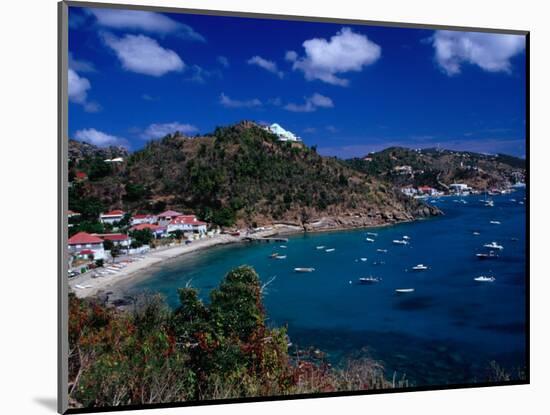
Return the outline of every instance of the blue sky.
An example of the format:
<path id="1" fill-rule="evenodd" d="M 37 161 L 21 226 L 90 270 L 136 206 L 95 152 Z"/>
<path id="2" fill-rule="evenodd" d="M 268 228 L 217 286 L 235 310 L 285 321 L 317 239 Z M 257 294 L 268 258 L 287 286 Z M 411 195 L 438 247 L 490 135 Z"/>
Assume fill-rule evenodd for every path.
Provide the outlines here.
<path id="1" fill-rule="evenodd" d="M 178 130 L 190 135 L 209 133 L 217 126 L 230 124 L 246 119 L 264 123 L 276 122 L 300 136 L 309 145 L 317 145 L 320 153 L 348 158 L 396 145 L 418 148 L 439 146 L 445 148 L 525 156 L 525 40 L 523 36 L 466 32 L 457 32 L 228 17 L 156 13 L 140 11 L 71 7 L 69 13 L 69 133 L 70 137 L 100 145 L 122 144 L 137 150 L 150 140 Z"/>

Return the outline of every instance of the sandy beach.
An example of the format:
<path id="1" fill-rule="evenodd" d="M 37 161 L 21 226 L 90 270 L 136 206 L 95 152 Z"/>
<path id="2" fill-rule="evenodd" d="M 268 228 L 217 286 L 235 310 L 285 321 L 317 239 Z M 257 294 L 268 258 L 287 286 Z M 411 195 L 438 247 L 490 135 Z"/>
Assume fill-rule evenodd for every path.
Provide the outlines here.
<path id="1" fill-rule="evenodd" d="M 94 271 L 89 272 L 69 279 L 69 287 L 77 296 L 82 298 L 92 296 L 103 290 L 109 290 L 112 286 L 117 285 L 123 282 L 128 282 L 134 277 L 152 266 L 157 265 L 169 259 L 175 258 L 180 256 L 219 245 L 234 243 L 242 241 L 242 237 L 221 234 L 211 237 L 198 240 L 188 244 L 180 244 L 173 246 L 150 251 L 127 262 L 120 262 L 120 265 L 126 265 L 115 273 L 102 275 L 97 277 L 93 277 Z M 105 267 L 109 267 L 112 264 L 106 264 Z"/>

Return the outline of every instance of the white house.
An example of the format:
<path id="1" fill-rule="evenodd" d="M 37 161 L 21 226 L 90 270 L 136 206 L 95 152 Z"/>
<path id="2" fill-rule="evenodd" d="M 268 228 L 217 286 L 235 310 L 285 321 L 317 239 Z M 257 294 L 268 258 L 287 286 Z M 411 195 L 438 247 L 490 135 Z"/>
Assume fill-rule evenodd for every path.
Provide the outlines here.
<path id="1" fill-rule="evenodd" d="M 112 224 L 118 222 L 124 218 L 125 212 L 121 210 L 113 210 L 108 212 L 100 214 L 100 221 L 103 223 L 107 223 Z"/>
<path id="2" fill-rule="evenodd" d="M 164 226 L 168 225 L 169 222 L 175 218 L 179 216 L 182 216 L 182 213 L 176 211 L 170 210 L 168 210 L 158 215 L 158 221 L 159 225 Z"/>
<path id="3" fill-rule="evenodd" d="M 105 253 L 103 245 L 103 240 L 97 236 L 89 234 L 85 232 L 79 232 L 71 237 L 68 241 L 68 247 L 69 253 L 76 256 L 85 257 L 92 255 L 95 260 L 100 259 L 105 259 Z"/>
<path id="4" fill-rule="evenodd" d="M 137 214 L 131 217 L 131 224 L 132 226 L 142 224 L 151 224 L 156 223 L 158 219 L 157 216 L 148 214 Z"/>
<path id="5" fill-rule="evenodd" d="M 129 247 L 131 243 L 131 239 L 128 235 L 124 234 L 116 233 L 112 233 L 114 234 L 92 234 L 92 236 L 95 236 L 100 238 L 104 241 L 108 240 L 112 242 L 115 246 L 119 246 L 124 248 L 128 248 Z"/>
<path id="6" fill-rule="evenodd" d="M 457 194 L 468 194 L 471 189 L 470 188 L 467 184 L 458 183 L 454 183 L 449 186 L 449 187 L 451 191 Z"/>
<path id="7" fill-rule="evenodd" d="M 301 141 L 301 138 L 297 136 L 291 132 L 286 130 L 276 123 L 274 123 L 267 127 L 266 126 L 266 130 L 267 130 L 274 134 L 278 136 L 280 142 L 281 141 L 287 141 L 296 142 Z"/>
<path id="8" fill-rule="evenodd" d="M 205 234 L 207 230 L 207 223 L 202 221 L 198 220 L 195 215 L 181 215 L 171 220 L 167 227 L 167 231 L 168 233 L 180 230 L 184 232 L 190 232 L 202 234 Z"/>

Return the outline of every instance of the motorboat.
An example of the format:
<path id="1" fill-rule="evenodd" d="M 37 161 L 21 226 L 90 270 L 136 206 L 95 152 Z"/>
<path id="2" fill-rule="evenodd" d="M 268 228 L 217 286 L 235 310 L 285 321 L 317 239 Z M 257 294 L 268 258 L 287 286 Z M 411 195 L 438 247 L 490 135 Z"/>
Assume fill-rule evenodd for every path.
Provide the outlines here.
<path id="1" fill-rule="evenodd" d="M 411 293 L 415 291 L 415 289 L 413 288 L 401 288 L 399 289 L 395 289 L 395 292 L 399 294 L 406 293 Z"/>
<path id="2" fill-rule="evenodd" d="M 287 255 L 278 255 L 273 258 L 280 260 L 288 258 L 287 257 Z"/>
<path id="3" fill-rule="evenodd" d="M 377 249 L 376 251 L 380 253 L 386 253 L 388 252 L 387 249 Z"/>
<path id="4" fill-rule="evenodd" d="M 280 245 L 280 248 L 285 249 L 288 247 L 285 245 Z"/>
<path id="5" fill-rule="evenodd" d="M 428 268 L 429 267 L 423 264 L 417 264 L 417 265 L 412 267 L 412 270 L 419 271 L 427 270 Z"/>
<path id="6" fill-rule="evenodd" d="M 366 262 L 367 260 L 367 258 L 363 257 L 359 259 L 363 262 Z"/>
<path id="7" fill-rule="evenodd" d="M 495 278 L 491 276 L 492 277 L 484 276 L 479 276 L 475 278 L 474 277 L 474 281 L 479 282 L 494 282 L 495 280 Z"/>
<path id="8" fill-rule="evenodd" d="M 495 259 L 499 257 L 500 256 L 493 251 L 488 252 L 490 253 L 478 253 L 477 252 L 476 257 L 481 260 L 491 259 Z"/>
<path id="9" fill-rule="evenodd" d="M 375 242 L 375 240 L 371 238 L 367 237 L 365 240 L 367 241 L 365 242 L 372 242 L 370 243 Z"/>
<path id="10" fill-rule="evenodd" d="M 493 220 L 489 222 L 491 223 L 489 224 L 499 225 L 502 223 L 499 221 Z"/>
<path id="11" fill-rule="evenodd" d="M 373 232 L 367 232 L 366 235 L 373 236 L 375 237 L 379 235 L 378 234 Z"/>
<path id="12" fill-rule="evenodd" d="M 410 240 L 411 238 L 409 236 L 405 235 L 405 237 L 404 235 L 402 239 L 405 240 Z"/>
<path id="13" fill-rule="evenodd" d="M 328 248 L 330 249 L 325 249 L 325 252 L 331 252 L 335 251 L 335 248 Z"/>
<path id="14" fill-rule="evenodd" d="M 380 282 L 380 279 L 376 277 L 368 276 L 370 277 L 362 277 L 358 279 L 359 284 L 365 285 L 372 284 Z"/>
<path id="15" fill-rule="evenodd" d="M 325 249 L 325 246 L 323 245 L 319 246 L 316 246 L 316 249 L 319 250 Z"/>
<path id="16" fill-rule="evenodd" d="M 300 273 L 306 273 L 315 271 L 315 268 L 309 267 L 298 267 L 293 269 L 295 270 L 293 271 Z"/>
<path id="17" fill-rule="evenodd" d="M 475 236 L 479 236 L 480 234 L 480 232 L 474 231 L 473 234 Z"/>
<path id="18" fill-rule="evenodd" d="M 394 240 L 392 241 L 394 244 L 401 245 L 407 245 L 410 243 L 406 240 Z"/>
<path id="19" fill-rule="evenodd" d="M 482 245 L 486 248 L 493 249 L 503 250 L 504 248 L 503 246 L 498 244 L 498 243 L 493 241 L 493 242 Z"/>

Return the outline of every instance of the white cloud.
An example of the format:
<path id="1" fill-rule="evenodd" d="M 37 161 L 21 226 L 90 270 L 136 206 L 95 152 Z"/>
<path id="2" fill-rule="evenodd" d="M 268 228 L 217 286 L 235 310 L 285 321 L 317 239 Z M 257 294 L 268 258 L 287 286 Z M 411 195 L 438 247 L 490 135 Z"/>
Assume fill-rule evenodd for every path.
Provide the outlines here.
<path id="1" fill-rule="evenodd" d="M 435 59 L 443 72 L 450 76 L 456 75 L 461 72 L 461 66 L 466 63 L 476 65 L 488 72 L 511 72 L 511 66 L 510 59 L 524 50 L 525 46 L 525 40 L 523 36 L 517 35 L 484 33 L 445 31 L 436 31 L 431 39 L 435 50 Z"/>
<path id="2" fill-rule="evenodd" d="M 199 41 L 205 41 L 204 37 L 195 31 L 189 26 L 176 21 L 162 14 L 146 11 L 113 9 L 91 8 L 88 11 L 96 17 L 99 25 L 113 29 L 126 30 L 138 30 L 160 34 L 177 34 L 189 39 Z"/>
<path id="3" fill-rule="evenodd" d="M 72 69 L 77 72 L 95 72 L 95 68 L 93 64 L 91 62 L 83 60 L 77 60 L 70 51 L 68 57 L 68 64 L 70 69 Z"/>
<path id="4" fill-rule="evenodd" d="M 193 125 L 184 123 L 174 122 L 169 123 L 162 123 L 160 124 L 154 123 L 150 125 L 145 129 L 141 135 L 145 139 L 153 139 L 165 137 L 166 135 L 176 133 L 174 132 L 179 132 L 187 135 L 195 133 L 198 131 L 198 128 Z"/>
<path id="5" fill-rule="evenodd" d="M 293 69 L 303 71 L 306 80 L 313 80 L 317 79 L 330 84 L 342 86 L 347 86 L 350 81 L 336 75 L 348 72 L 359 72 L 366 66 L 371 65 L 381 57 L 381 50 L 380 46 L 371 41 L 364 35 L 353 32 L 351 28 L 344 27 L 328 40 L 320 38 L 309 39 L 302 43 L 306 54 L 302 57 L 298 57 L 296 53 L 292 51 L 286 52 L 286 59 L 294 62 Z"/>
<path id="6" fill-rule="evenodd" d="M 272 73 L 276 75 L 280 78 L 283 78 L 284 75 L 283 72 L 278 69 L 277 64 L 273 61 L 267 60 L 261 57 L 256 55 L 248 60 L 247 63 L 251 65 L 255 65 L 266 70 L 267 71 Z"/>
<path id="7" fill-rule="evenodd" d="M 298 56 L 297 52 L 290 50 L 292 51 L 287 51 L 285 54 L 285 60 L 292 62 L 296 61 L 298 57 Z"/>
<path id="8" fill-rule="evenodd" d="M 217 60 L 219 64 L 226 68 L 230 66 L 229 59 L 226 57 L 221 55 L 217 57 Z"/>
<path id="9" fill-rule="evenodd" d="M 219 101 L 221 105 L 227 108 L 249 108 L 260 107 L 264 104 L 257 98 L 246 100 L 236 100 L 231 98 L 223 93 L 221 93 Z"/>
<path id="10" fill-rule="evenodd" d="M 105 42 L 115 53 L 121 62 L 124 69 L 137 73 L 159 77 L 169 72 L 174 71 L 178 72 L 184 69 L 185 65 L 178 55 L 173 51 L 162 47 L 152 38 L 142 35 L 126 35 L 121 38 L 108 34 L 104 34 L 103 38 Z"/>
<path id="11" fill-rule="evenodd" d="M 118 137 L 97 130 L 93 128 L 89 128 L 76 131 L 75 138 L 80 141 L 84 141 L 94 145 L 102 147 L 106 146 L 119 145 L 126 145 L 128 141 L 123 138 Z"/>
<path id="12" fill-rule="evenodd" d="M 68 92 L 69 100 L 76 103 L 83 104 L 86 102 L 88 90 L 91 88 L 91 84 L 87 78 L 81 77 L 72 69 L 68 69 Z"/>
<path id="13" fill-rule="evenodd" d="M 309 97 L 305 97 L 305 102 L 302 104 L 288 103 L 284 108 L 289 111 L 296 112 L 313 112 L 317 110 L 317 108 L 331 108 L 335 106 L 331 98 L 316 93 Z"/>
<path id="14" fill-rule="evenodd" d="M 68 73 L 68 97 L 71 102 L 82 105 L 86 112 L 97 112 L 101 110 L 101 106 L 97 103 L 88 101 L 88 92 L 91 88 L 91 84 L 87 78 L 82 77 L 74 70 L 69 68 Z"/>

